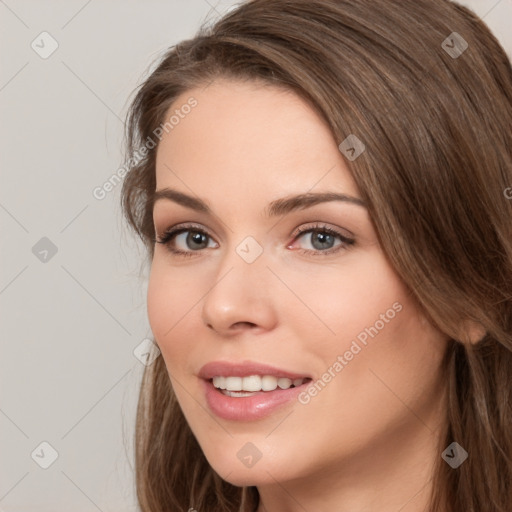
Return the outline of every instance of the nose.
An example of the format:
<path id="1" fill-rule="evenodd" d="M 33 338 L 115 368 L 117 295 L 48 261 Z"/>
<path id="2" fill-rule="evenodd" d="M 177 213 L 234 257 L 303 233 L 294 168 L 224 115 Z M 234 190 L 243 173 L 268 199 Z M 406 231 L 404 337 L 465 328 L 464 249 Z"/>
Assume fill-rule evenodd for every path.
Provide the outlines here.
<path id="1" fill-rule="evenodd" d="M 276 294 L 272 291 L 276 284 L 272 281 L 273 275 L 266 266 L 263 255 L 254 262 L 250 263 L 246 262 L 233 251 L 230 255 L 223 259 L 210 289 L 204 299 L 202 306 L 202 318 L 204 323 L 208 328 L 225 337 L 233 336 L 246 330 L 263 331 L 272 329 L 277 324 L 276 305 Z"/>

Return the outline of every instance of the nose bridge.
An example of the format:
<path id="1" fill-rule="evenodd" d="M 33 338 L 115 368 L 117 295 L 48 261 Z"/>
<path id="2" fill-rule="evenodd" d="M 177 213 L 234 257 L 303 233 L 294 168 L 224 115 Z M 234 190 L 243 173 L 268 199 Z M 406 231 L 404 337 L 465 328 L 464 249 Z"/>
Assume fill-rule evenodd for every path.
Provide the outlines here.
<path id="1" fill-rule="evenodd" d="M 268 269 L 263 247 L 253 236 L 246 236 L 242 241 L 230 248 L 228 252 L 223 255 L 218 266 L 215 279 L 203 302 L 202 313 L 204 322 L 218 331 L 226 332 L 236 324 L 246 323 L 268 327 L 273 321 L 275 313 L 269 288 L 271 273 Z"/>
<path id="2" fill-rule="evenodd" d="M 237 242 L 230 243 L 228 249 L 219 260 L 219 264 L 217 270 L 216 287 L 221 284 L 220 281 L 226 280 L 231 281 L 231 286 L 243 285 L 249 291 L 257 292 L 259 288 L 258 282 L 262 284 L 267 280 L 268 269 L 267 266 L 268 263 L 263 244 L 258 241 L 252 235 L 247 235 Z M 231 238 L 236 241 L 236 235 Z M 227 282 L 223 286 L 230 286 Z"/>

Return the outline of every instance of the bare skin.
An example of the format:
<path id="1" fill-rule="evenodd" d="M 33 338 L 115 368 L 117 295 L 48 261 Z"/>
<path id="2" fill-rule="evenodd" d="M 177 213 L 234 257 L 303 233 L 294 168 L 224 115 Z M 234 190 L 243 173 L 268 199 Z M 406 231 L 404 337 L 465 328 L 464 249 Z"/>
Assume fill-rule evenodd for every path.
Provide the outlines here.
<path id="1" fill-rule="evenodd" d="M 237 486 L 256 485 L 262 498 L 257 512 L 378 512 L 425 512 L 434 462 L 441 454 L 436 446 L 444 421 L 444 382 L 440 367 L 448 339 L 429 323 L 383 253 L 365 206 L 333 200 L 267 219 L 265 209 L 272 200 L 306 193 L 337 192 L 360 199 L 360 194 L 337 144 L 321 118 L 295 94 L 270 87 L 221 80 L 178 97 L 171 110 L 185 103 L 193 95 L 198 105 L 161 139 L 157 154 L 157 190 L 170 188 L 203 200 L 211 207 L 212 214 L 196 211 L 165 198 L 157 201 L 153 212 L 157 238 L 171 227 L 191 222 L 194 227 L 165 244 L 156 243 L 148 290 L 148 312 L 151 328 L 164 358 L 180 406 L 209 463 L 219 475 Z M 232 421 L 217 417 L 209 410 L 198 373 L 203 364 L 213 360 L 255 361 L 314 376 L 314 381 L 331 379 L 313 396 L 288 404 L 258 421 Z M 251 263 L 247 263 L 235 249 L 250 235 L 264 251 Z M 261 459 L 250 468 L 242 464 L 236 453 L 249 441 L 261 452 Z M 198 230 L 206 232 L 203 249 L 188 238 Z M 326 227 L 354 241 L 350 244 L 321 230 Z M 187 256 L 173 253 L 171 247 L 191 254 Z M 317 229 L 299 235 L 296 228 Z"/>

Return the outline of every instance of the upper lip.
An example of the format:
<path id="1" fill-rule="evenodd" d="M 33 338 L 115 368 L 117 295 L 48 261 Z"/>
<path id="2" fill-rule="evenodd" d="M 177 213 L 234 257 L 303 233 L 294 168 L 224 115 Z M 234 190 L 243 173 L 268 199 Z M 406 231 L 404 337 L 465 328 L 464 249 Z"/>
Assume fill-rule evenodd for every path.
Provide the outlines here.
<path id="1" fill-rule="evenodd" d="M 285 377 L 292 380 L 302 378 L 312 378 L 306 374 L 289 371 L 265 364 L 252 361 L 235 362 L 221 361 L 214 361 L 206 364 L 200 369 L 198 376 L 203 379 L 208 380 L 216 376 L 228 376 L 245 377 L 253 375 L 269 375 L 277 377 Z"/>

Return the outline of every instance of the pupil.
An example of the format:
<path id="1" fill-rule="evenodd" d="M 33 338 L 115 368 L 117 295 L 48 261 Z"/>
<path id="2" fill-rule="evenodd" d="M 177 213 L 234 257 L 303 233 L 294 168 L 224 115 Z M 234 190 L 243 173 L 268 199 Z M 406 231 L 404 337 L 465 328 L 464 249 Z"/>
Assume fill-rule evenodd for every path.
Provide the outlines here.
<path id="1" fill-rule="evenodd" d="M 188 238 L 187 242 L 190 242 L 192 246 L 195 244 L 200 245 L 205 243 L 206 237 L 207 236 L 202 233 L 196 232 L 190 232 L 187 238 Z"/>
<path id="2" fill-rule="evenodd" d="M 333 236 L 327 233 L 321 232 L 317 232 L 313 234 L 313 244 L 315 247 L 315 240 L 318 240 L 319 242 L 315 248 L 320 249 L 330 248 L 331 247 L 334 240 Z"/>

